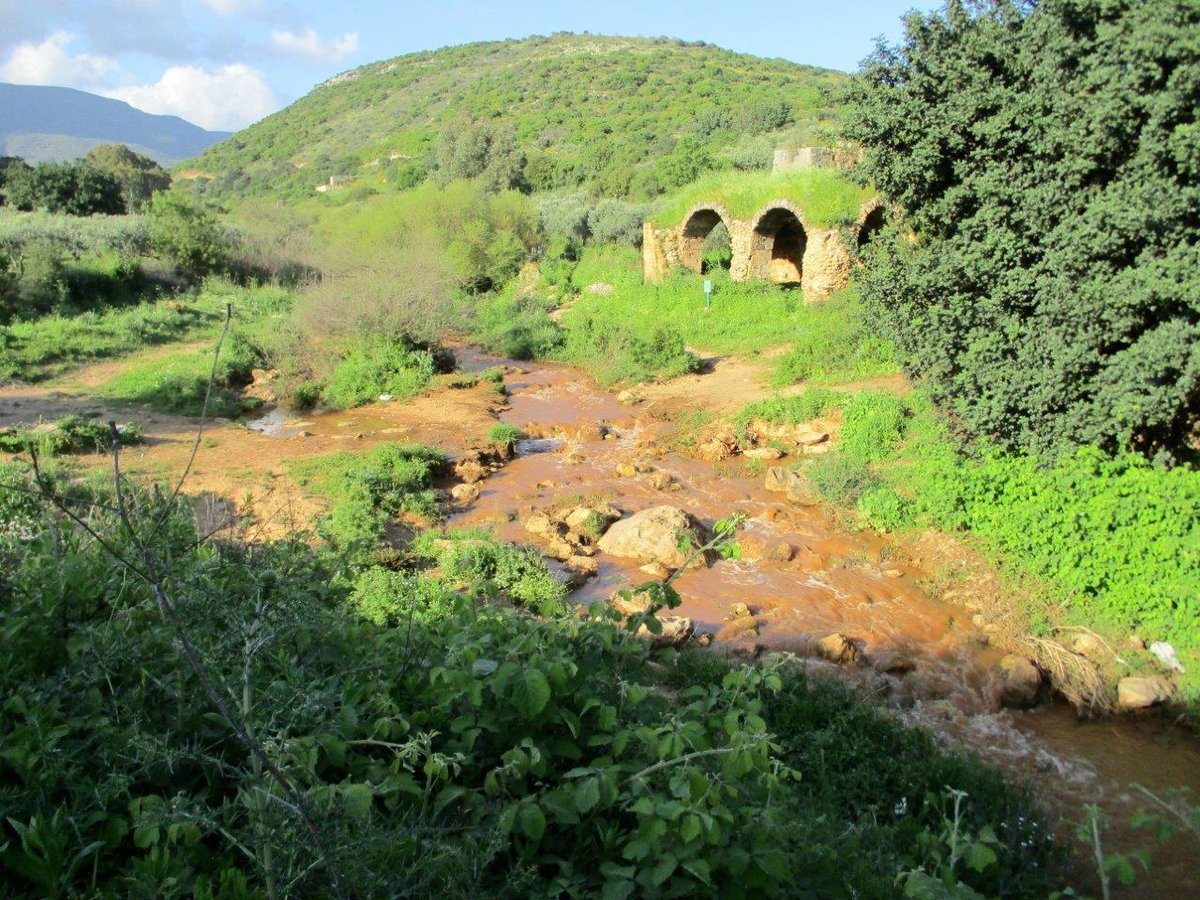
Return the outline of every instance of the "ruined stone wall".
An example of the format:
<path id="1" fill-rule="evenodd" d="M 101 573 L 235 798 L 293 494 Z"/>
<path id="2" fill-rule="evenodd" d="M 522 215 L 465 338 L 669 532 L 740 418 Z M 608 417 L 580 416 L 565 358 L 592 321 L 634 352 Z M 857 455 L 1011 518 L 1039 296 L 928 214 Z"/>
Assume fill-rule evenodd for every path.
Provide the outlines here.
<path id="1" fill-rule="evenodd" d="M 730 268 L 730 279 L 739 282 L 757 279 L 781 283 L 798 283 L 806 300 L 816 301 L 826 299 L 849 282 L 854 256 L 846 234 L 837 229 L 819 230 L 807 227 L 802 210 L 791 201 L 781 198 L 767 204 L 751 220 L 736 219 L 721 205 L 703 203 L 691 208 L 676 228 L 656 228 L 649 220 L 643 223 L 643 272 L 647 282 L 661 282 L 673 269 L 684 268 L 699 273 L 702 265 L 701 250 L 705 239 L 717 221 L 724 223 L 729 234 L 732 256 Z M 789 252 L 780 252 L 777 242 L 785 240 L 780 231 L 785 225 L 791 230 L 785 239 L 792 242 Z M 852 229 L 849 239 L 852 243 L 858 229 Z"/>

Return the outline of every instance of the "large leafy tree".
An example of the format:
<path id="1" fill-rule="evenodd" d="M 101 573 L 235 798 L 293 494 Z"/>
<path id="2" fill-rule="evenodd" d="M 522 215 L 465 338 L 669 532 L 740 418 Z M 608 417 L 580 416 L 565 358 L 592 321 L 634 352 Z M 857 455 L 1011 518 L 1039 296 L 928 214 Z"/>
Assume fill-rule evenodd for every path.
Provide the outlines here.
<path id="1" fill-rule="evenodd" d="M 123 214 L 126 210 L 119 183 L 112 175 L 93 166 L 85 161 L 60 163 L 41 163 L 34 167 L 16 165 L 7 167 L 5 188 L 9 204 L 23 210 L 43 209 L 49 212 L 81 216 L 97 214 Z"/>
<path id="2" fill-rule="evenodd" d="M 92 149 L 85 158 L 86 162 L 115 178 L 120 187 L 121 196 L 127 209 L 135 212 L 140 211 L 148 204 L 153 193 L 168 189 L 171 184 L 171 176 L 163 167 L 153 160 L 132 150 L 123 144 L 106 144 Z"/>
<path id="3" fill-rule="evenodd" d="M 866 146 L 864 170 L 903 214 L 905 227 L 873 245 L 875 260 L 865 279 L 868 299 L 908 352 L 911 366 L 956 413 L 967 430 L 1005 445 L 1051 454 L 1082 443 L 1177 457 L 1194 441 L 1200 398 L 1200 5 L 1191 0 L 1058 0 L 974 3 L 953 0 L 940 13 L 908 15 L 901 46 L 880 45 L 853 84 L 847 135 Z"/>

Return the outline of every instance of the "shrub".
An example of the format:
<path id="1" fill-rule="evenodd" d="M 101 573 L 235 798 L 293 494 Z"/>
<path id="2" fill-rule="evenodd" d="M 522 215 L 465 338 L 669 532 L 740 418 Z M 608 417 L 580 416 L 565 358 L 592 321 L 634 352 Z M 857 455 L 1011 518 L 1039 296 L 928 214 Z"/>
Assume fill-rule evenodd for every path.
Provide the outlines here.
<path id="1" fill-rule="evenodd" d="M 414 343 L 407 338 L 387 339 L 381 335 L 353 343 L 332 371 L 322 391 L 323 404 L 330 409 L 352 408 L 370 402 L 385 394 L 398 401 L 411 399 L 429 384 L 435 372 L 435 364 L 431 353 L 424 349 L 416 349 Z"/>
<path id="2" fill-rule="evenodd" d="M 814 488 L 823 499 L 842 506 L 853 506 L 858 500 L 875 482 L 875 477 L 868 468 L 864 460 L 839 452 L 834 452 L 826 455 L 811 463 L 805 471 Z"/>
<path id="3" fill-rule="evenodd" d="M 521 439 L 522 435 L 520 429 L 508 423 L 497 423 L 489 429 L 487 437 L 488 441 L 493 444 L 503 446 L 513 446 Z"/>
<path id="4" fill-rule="evenodd" d="M 551 575 L 539 551 L 532 547 L 517 547 L 501 541 L 492 533 L 478 529 L 445 531 L 429 531 L 419 537 L 412 547 L 414 553 L 432 560 L 445 577 L 468 588 L 474 593 L 488 596 L 499 590 L 516 602 L 545 615 L 558 614 L 565 611 L 566 586 Z"/>
<path id="5" fill-rule="evenodd" d="M 396 626 L 412 620 L 418 622 L 431 622 L 455 615 L 464 606 L 465 598 L 445 582 L 423 574 L 398 572 L 377 566 L 373 566 L 363 571 L 356 580 L 348 601 L 350 608 L 365 620 L 381 626 Z"/>
<path id="6" fill-rule="evenodd" d="M 111 431 L 107 423 L 86 420 L 71 416 L 58 420 L 49 427 L 27 426 L 13 426 L 0 429 L 0 451 L 11 453 L 25 453 L 34 447 L 40 455 L 47 457 L 63 454 L 108 452 L 112 443 Z M 128 423 L 117 427 L 121 446 L 133 446 L 141 443 L 143 439 L 140 428 L 136 424 Z"/>
<path id="7" fill-rule="evenodd" d="M 196 278 L 227 271 L 230 266 L 233 248 L 230 236 L 213 214 L 196 202 L 177 192 L 163 191 L 154 194 L 148 206 L 147 219 L 150 242 L 153 251 L 171 262 L 187 275 Z"/>

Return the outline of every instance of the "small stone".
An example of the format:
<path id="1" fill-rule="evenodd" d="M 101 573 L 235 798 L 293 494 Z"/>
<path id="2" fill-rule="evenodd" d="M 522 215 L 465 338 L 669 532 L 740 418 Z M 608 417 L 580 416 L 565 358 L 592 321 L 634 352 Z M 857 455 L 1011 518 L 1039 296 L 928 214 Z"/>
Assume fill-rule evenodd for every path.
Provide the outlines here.
<path id="1" fill-rule="evenodd" d="M 723 620 L 726 622 L 732 622 L 742 618 L 747 618 L 752 616 L 752 612 L 746 604 L 741 602 L 736 602 L 730 606 L 729 611 Z"/>
<path id="2" fill-rule="evenodd" d="M 787 562 L 791 560 L 794 554 L 794 550 L 789 543 L 781 541 L 775 541 L 767 544 L 763 549 L 761 558 L 768 561 Z"/>
<path id="3" fill-rule="evenodd" d="M 622 592 L 618 592 L 610 598 L 611 605 L 621 616 L 628 617 L 644 613 L 649 609 L 651 602 L 650 594 L 645 591 L 641 591 L 625 597 Z"/>
<path id="4" fill-rule="evenodd" d="M 707 647 L 711 645 L 713 640 L 713 635 L 710 633 L 705 633 L 695 636 L 695 643 L 701 647 Z"/>
<path id="5" fill-rule="evenodd" d="M 1095 635 L 1086 632 L 1076 635 L 1071 642 L 1070 649 L 1077 654 L 1091 660 L 1101 660 L 1104 655 L 1104 649 L 1102 644 Z"/>
<path id="6" fill-rule="evenodd" d="M 464 505 L 468 505 L 478 500 L 481 492 L 477 484 L 463 484 L 455 485 L 451 490 L 451 495 L 454 500 Z"/>
<path id="7" fill-rule="evenodd" d="M 767 491 L 781 493 L 787 492 L 792 486 L 800 481 L 800 477 L 795 472 L 782 467 L 772 467 L 766 473 L 764 486 Z"/>
<path id="8" fill-rule="evenodd" d="M 810 447 L 824 443 L 829 440 L 830 434 L 823 432 L 804 432 L 796 435 L 795 439 L 795 443 L 802 446 Z"/>
<path id="9" fill-rule="evenodd" d="M 578 554 L 578 550 L 560 536 L 553 535 L 548 540 L 543 551 L 545 555 L 553 559 L 564 561 Z"/>
<path id="10" fill-rule="evenodd" d="M 781 450 L 768 446 L 766 447 L 760 447 L 745 451 L 743 455 L 751 459 L 768 461 L 781 459 L 785 455 Z"/>
<path id="11" fill-rule="evenodd" d="M 997 665 L 1001 680 L 1001 704 L 1006 707 L 1024 709 L 1035 706 L 1042 686 L 1042 676 L 1040 671 L 1032 661 L 1014 654 L 1008 654 L 1001 659 Z"/>
<path id="12" fill-rule="evenodd" d="M 819 655 L 832 662 L 852 664 L 856 662 L 859 654 L 858 647 L 841 633 L 833 633 L 820 640 L 817 646 Z"/>
<path id="13" fill-rule="evenodd" d="M 525 530 L 532 534 L 539 535 L 543 535 L 552 533 L 557 533 L 557 523 L 553 522 L 550 517 L 543 513 L 535 513 L 526 520 L 524 524 Z"/>
<path id="14" fill-rule="evenodd" d="M 833 449 L 833 445 L 829 443 L 819 444 L 820 445 L 806 447 L 805 450 L 806 455 L 821 455 L 829 452 Z"/>
<path id="15" fill-rule="evenodd" d="M 615 472 L 618 477 L 627 478 L 633 478 L 637 476 L 637 471 L 632 464 L 626 463 L 620 463 L 615 468 Z"/>
<path id="16" fill-rule="evenodd" d="M 639 567 L 639 570 L 651 576 L 656 580 L 664 580 L 670 576 L 670 570 L 665 566 L 659 563 L 650 563 Z"/>
<path id="17" fill-rule="evenodd" d="M 643 460 L 638 460 L 633 463 L 633 467 L 636 472 L 640 474 L 647 474 L 655 471 L 654 466 L 648 462 Z"/>
<path id="18" fill-rule="evenodd" d="M 616 398 L 618 403 L 625 405 L 634 405 L 643 402 L 643 398 L 630 390 L 623 390 L 618 393 Z"/>
<path id="19" fill-rule="evenodd" d="M 378 396 L 379 402 L 391 402 L 393 399 L 393 395 L 387 393 L 383 393 Z"/>
<path id="20" fill-rule="evenodd" d="M 567 558 L 564 562 L 566 568 L 574 572 L 580 573 L 586 577 L 592 577 L 597 575 L 599 571 L 599 565 L 596 560 L 584 556 L 576 555 Z"/>
<path id="21" fill-rule="evenodd" d="M 894 569 L 888 569 L 883 571 L 883 575 L 886 577 L 895 579 L 903 576 L 903 572 L 899 569 L 892 568 Z"/>
<path id="22" fill-rule="evenodd" d="M 1165 702 L 1172 695 L 1172 685 L 1165 679 L 1158 676 L 1141 677 L 1132 676 L 1121 679 L 1118 683 L 1118 705 L 1120 709 L 1127 711 L 1149 708 Z"/>
<path id="23" fill-rule="evenodd" d="M 586 423 L 578 426 L 574 429 L 573 435 L 576 440 L 583 441 L 602 441 L 608 432 L 607 426 L 597 423 Z"/>
<path id="24" fill-rule="evenodd" d="M 646 484 L 652 488 L 661 491 L 666 490 L 671 487 L 673 480 L 672 476 L 665 472 L 658 471 L 648 475 L 646 479 Z"/>
<path id="25" fill-rule="evenodd" d="M 654 634 L 644 625 L 640 626 L 637 632 L 637 636 L 649 639 L 652 647 L 658 648 L 669 647 L 680 647 L 690 639 L 694 633 L 694 623 L 692 619 L 686 617 L 670 615 L 658 616 L 661 627 L 661 633 Z"/>
<path id="26" fill-rule="evenodd" d="M 455 474 L 464 482 L 470 484 L 484 480 L 489 473 L 487 469 L 476 460 L 465 460 L 455 465 L 454 470 Z"/>

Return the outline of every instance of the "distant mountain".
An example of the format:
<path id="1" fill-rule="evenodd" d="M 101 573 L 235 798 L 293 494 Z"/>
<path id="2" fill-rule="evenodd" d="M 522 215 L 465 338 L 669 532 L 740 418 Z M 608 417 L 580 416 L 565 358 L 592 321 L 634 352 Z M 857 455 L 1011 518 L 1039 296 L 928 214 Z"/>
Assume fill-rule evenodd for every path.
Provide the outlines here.
<path id="1" fill-rule="evenodd" d="M 208 131 L 175 116 L 149 114 L 136 109 L 124 102 L 69 88 L 0 83 L 0 155 L 19 156 L 30 162 L 59 161 L 76 158 L 101 144 L 122 143 L 166 166 L 194 156 L 227 137 L 230 133 Z"/>
<path id="2" fill-rule="evenodd" d="M 644 199 L 710 168 L 769 168 L 774 147 L 826 143 L 839 116 L 835 91 L 849 80 L 845 73 L 727 51 L 711 45 L 670 39 L 559 34 L 449 47 L 368 64 L 330 79 L 290 106 L 235 134 L 187 164 L 189 175 L 206 179 L 206 190 L 221 195 L 311 196 L 316 186 L 330 187 L 357 181 L 386 190 L 404 187 L 447 160 L 446 141 L 458 139 L 457 153 L 482 152 L 479 128 L 502 128 L 501 147 L 513 143 L 526 160 L 524 174 L 532 191 L 589 189 L 602 196 Z"/>

